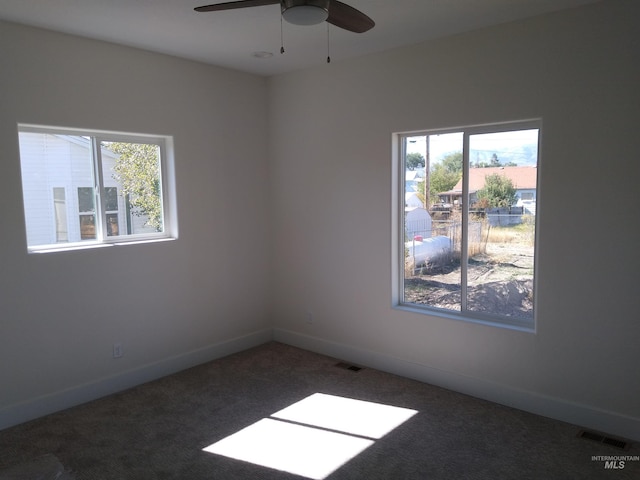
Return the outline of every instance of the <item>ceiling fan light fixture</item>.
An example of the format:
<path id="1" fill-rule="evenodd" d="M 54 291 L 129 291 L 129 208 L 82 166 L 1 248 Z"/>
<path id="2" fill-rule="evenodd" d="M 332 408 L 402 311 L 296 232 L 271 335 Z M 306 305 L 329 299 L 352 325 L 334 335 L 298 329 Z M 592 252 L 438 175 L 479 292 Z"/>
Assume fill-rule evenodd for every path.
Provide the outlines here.
<path id="1" fill-rule="evenodd" d="M 288 23 L 305 26 L 318 24 L 327 20 L 329 14 L 328 9 L 329 1 L 306 1 L 286 0 L 282 2 L 282 16 Z"/>

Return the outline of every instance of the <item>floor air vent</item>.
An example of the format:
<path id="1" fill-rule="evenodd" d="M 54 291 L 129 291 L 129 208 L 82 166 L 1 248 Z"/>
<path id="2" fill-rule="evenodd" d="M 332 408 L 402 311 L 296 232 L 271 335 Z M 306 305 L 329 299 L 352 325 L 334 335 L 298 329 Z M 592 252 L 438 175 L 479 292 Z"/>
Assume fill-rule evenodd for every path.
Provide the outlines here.
<path id="1" fill-rule="evenodd" d="M 630 445 L 628 441 L 607 436 L 596 432 L 584 430 L 580 430 L 578 433 L 578 437 L 594 441 L 621 449 L 625 450 L 629 449 Z"/>
<path id="2" fill-rule="evenodd" d="M 362 368 L 357 366 L 342 362 L 336 363 L 336 367 L 343 369 L 352 371 L 357 372 L 361 370 Z"/>

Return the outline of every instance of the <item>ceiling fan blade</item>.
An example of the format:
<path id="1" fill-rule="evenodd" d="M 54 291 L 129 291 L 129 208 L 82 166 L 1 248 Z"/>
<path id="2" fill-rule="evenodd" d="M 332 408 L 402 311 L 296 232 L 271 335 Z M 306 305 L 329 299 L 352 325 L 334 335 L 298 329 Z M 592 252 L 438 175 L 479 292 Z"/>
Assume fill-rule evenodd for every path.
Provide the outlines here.
<path id="1" fill-rule="evenodd" d="M 366 15 L 358 10 L 337 0 L 332 0 L 329 7 L 329 15 L 326 21 L 338 27 L 357 33 L 362 33 L 368 31 L 375 25 L 374 21 Z"/>
<path id="2" fill-rule="evenodd" d="M 222 3 L 198 7 L 194 8 L 195 11 L 200 12 L 205 12 L 218 11 L 251 7 L 255 7 L 276 4 L 280 4 L 280 0 L 241 0 L 237 1 L 227 2 Z"/>

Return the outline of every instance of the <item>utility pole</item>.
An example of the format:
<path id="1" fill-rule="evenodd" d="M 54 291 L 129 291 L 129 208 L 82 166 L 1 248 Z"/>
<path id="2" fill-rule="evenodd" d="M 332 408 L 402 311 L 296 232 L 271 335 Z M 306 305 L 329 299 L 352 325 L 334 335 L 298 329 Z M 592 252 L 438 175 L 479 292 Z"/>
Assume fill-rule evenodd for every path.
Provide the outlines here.
<path id="1" fill-rule="evenodd" d="M 429 212 L 430 208 L 430 147 L 430 136 L 426 134 L 426 140 L 425 170 L 425 205 L 427 212 Z"/>

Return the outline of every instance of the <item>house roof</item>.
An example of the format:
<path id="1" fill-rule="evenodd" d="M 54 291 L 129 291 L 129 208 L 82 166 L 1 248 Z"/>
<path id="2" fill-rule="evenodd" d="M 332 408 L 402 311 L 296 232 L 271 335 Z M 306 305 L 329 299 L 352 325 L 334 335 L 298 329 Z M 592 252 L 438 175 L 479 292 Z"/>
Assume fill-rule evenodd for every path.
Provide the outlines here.
<path id="1" fill-rule="evenodd" d="M 426 169 L 422 168 L 421 169 L 411 170 L 407 170 L 405 173 L 405 180 L 408 181 L 419 180 L 425 177 L 425 170 Z"/>
<path id="2" fill-rule="evenodd" d="M 537 184 L 537 167 L 531 166 L 523 166 L 519 167 L 503 167 L 469 168 L 469 193 L 476 192 L 484 187 L 486 177 L 494 174 L 498 174 L 510 179 L 517 190 L 530 189 L 535 189 Z M 446 194 L 461 194 L 462 190 L 462 178 L 452 189 L 446 192 L 440 192 Z"/>

